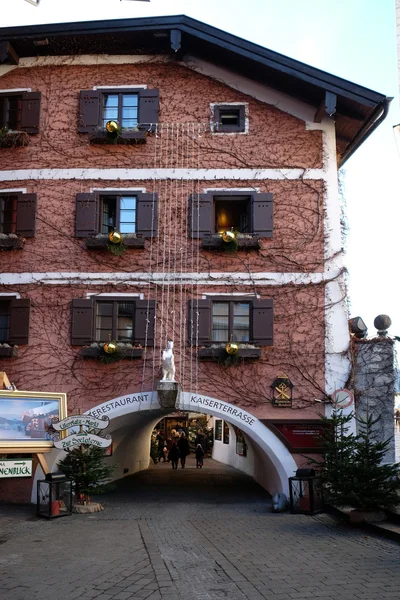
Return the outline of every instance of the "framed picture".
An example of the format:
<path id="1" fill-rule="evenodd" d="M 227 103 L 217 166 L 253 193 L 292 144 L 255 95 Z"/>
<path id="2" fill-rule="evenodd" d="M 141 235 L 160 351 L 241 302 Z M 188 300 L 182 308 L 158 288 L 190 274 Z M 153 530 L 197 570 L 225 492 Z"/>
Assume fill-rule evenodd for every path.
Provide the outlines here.
<path id="1" fill-rule="evenodd" d="M 52 425 L 53 421 L 64 419 L 67 415 L 67 407 L 66 394 L 62 393 L 30 392 L 0 390 L 0 453 L 7 453 L 30 452 L 34 453 L 50 451 L 54 447 L 53 437 L 56 433 Z"/>

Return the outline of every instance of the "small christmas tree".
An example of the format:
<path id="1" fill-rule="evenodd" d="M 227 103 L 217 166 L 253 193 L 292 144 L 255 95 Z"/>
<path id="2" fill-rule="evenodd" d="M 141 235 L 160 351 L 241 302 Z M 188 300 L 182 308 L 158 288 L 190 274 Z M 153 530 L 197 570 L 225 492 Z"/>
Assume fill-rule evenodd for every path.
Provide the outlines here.
<path id="1" fill-rule="evenodd" d="M 73 481 L 74 489 L 77 501 L 81 504 L 90 504 L 90 494 L 100 494 L 108 491 L 111 487 L 108 482 L 115 468 L 115 465 L 104 465 L 103 461 L 105 457 L 105 450 L 99 447 L 82 445 L 68 452 L 66 457 L 58 463 L 58 467 L 67 477 Z"/>
<path id="2" fill-rule="evenodd" d="M 324 453 L 324 461 L 310 460 L 310 463 L 318 467 L 324 487 L 324 493 L 327 500 L 331 503 L 338 506 L 349 505 L 364 510 L 375 510 L 381 508 L 390 508 L 399 503 L 399 497 L 397 493 L 399 464 L 384 464 L 383 462 L 390 440 L 382 441 L 377 440 L 374 431 L 375 425 L 380 421 L 381 417 L 374 418 L 368 414 L 366 419 L 356 419 L 359 426 L 359 433 L 355 435 L 350 433 L 350 421 L 354 418 L 354 414 L 346 415 L 340 410 L 335 410 L 330 418 L 321 417 L 325 426 L 321 441 Z"/>

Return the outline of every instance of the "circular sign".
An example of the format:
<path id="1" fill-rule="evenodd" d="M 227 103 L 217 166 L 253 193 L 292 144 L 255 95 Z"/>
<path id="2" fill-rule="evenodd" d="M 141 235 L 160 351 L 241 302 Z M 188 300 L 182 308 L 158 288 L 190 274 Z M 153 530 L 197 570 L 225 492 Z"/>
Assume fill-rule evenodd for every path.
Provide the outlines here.
<path id="1" fill-rule="evenodd" d="M 346 389 L 340 389 L 335 391 L 332 395 L 332 403 L 336 408 L 343 409 L 349 407 L 354 402 L 354 398 L 352 392 Z"/>

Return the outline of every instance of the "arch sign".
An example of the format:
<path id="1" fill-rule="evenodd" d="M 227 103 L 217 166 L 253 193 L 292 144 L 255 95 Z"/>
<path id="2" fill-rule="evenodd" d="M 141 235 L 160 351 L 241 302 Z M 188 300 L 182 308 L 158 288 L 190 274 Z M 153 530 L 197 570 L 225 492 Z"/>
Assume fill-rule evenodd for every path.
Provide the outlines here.
<path id="1" fill-rule="evenodd" d="M 275 481 L 273 483 L 274 491 L 288 493 L 288 478 L 294 475 L 297 466 L 290 452 L 277 436 L 256 417 L 248 411 L 224 401 L 207 396 L 181 391 L 175 409 L 190 412 L 196 412 L 209 414 L 214 417 L 223 419 L 238 427 L 252 439 L 266 454 L 276 473 Z M 157 411 L 164 415 L 166 411 L 161 408 L 156 390 L 134 394 L 128 394 L 106 402 L 93 408 L 85 413 L 96 418 L 108 417 L 111 421 L 115 418 L 137 412 Z"/>

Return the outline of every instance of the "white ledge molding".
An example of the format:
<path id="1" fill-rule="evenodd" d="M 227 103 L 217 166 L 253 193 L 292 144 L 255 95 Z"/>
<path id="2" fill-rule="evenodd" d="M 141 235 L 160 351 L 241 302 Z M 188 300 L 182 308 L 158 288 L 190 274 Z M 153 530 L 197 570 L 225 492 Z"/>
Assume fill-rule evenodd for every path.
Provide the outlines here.
<path id="1" fill-rule="evenodd" d="M 302 179 L 315 180 L 323 180 L 327 177 L 324 169 L 291 169 L 287 168 L 275 169 L 164 169 L 125 169 L 121 168 L 111 169 L 85 169 L 34 169 L 6 170 L 0 171 L 0 181 L 50 180 L 68 180 L 72 179 L 85 180 L 166 180 L 170 179 L 187 180 L 225 180 L 292 180 Z"/>
<path id="2" fill-rule="evenodd" d="M 83 272 L 5 273 L 0 275 L 0 285 L 19 285 L 34 284 L 63 285 L 74 284 L 102 285 L 106 284 L 119 285 L 123 284 L 132 285 L 148 285 L 152 284 L 165 285 L 185 285 L 189 284 L 217 286 L 242 285 L 274 286 L 291 284 L 296 285 L 317 284 L 334 280 L 342 274 L 339 268 L 325 273 L 257 273 L 251 274 L 244 272 L 176 273 L 150 273 L 103 272 L 99 273 Z"/>

